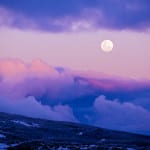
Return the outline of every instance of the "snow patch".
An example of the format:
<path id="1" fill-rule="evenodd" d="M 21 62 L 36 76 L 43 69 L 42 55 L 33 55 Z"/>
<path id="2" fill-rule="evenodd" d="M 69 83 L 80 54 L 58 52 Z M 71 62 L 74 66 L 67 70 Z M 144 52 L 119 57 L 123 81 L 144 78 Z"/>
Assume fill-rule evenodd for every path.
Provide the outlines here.
<path id="1" fill-rule="evenodd" d="M 91 148 L 93 148 L 97 146 L 93 144 L 88 146 Z"/>
<path id="2" fill-rule="evenodd" d="M 31 127 L 31 125 L 23 121 L 16 120 L 12 120 L 12 122 L 23 125 L 29 127 Z"/>
<path id="3" fill-rule="evenodd" d="M 83 132 L 79 132 L 78 135 L 83 135 Z"/>
<path id="4" fill-rule="evenodd" d="M 35 123 L 32 123 L 32 127 L 38 127 L 36 128 L 40 127 L 40 125 Z"/>
<path id="5" fill-rule="evenodd" d="M 12 120 L 12 122 L 23 125 L 27 127 L 39 127 L 39 124 L 34 123 L 30 124 L 26 122 L 17 120 Z"/>
<path id="6" fill-rule="evenodd" d="M 102 142 L 102 143 L 106 141 L 106 139 L 104 138 L 99 141 Z"/>
<path id="7" fill-rule="evenodd" d="M 2 121 L 0 122 L 5 123 L 7 121 Z"/>
<path id="8" fill-rule="evenodd" d="M 8 147 L 9 146 L 4 143 L 0 143 L 0 150 L 4 150 L 8 148 Z"/>
<path id="9" fill-rule="evenodd" d="M 2 134 L 0 134 L 0 138 L 5 138 L 6 136 Z"/>
<path id="10" fill-rule="evenodd" d="M 61 146 L 60 147 L 59 146 L 57 150 L 69 150 L 67 147 L 65 148 Z"/>

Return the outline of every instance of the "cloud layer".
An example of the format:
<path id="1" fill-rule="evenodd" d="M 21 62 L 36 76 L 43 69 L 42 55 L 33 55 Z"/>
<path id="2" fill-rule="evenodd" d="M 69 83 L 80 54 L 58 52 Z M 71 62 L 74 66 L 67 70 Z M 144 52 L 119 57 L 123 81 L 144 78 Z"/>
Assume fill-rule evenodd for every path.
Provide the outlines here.
<path id="1" fill-rule="evenodd" d="M 126 102 L 122 103 L 118 101 L 120 100 L 115 100 L 111 101 L 106 99 L 105 96 L 101 96 L 97 98 L 94 103 L 94 107 L 97 113 L 96 114 L 96 122 L 94 122 L 98 125 L 107 128 L 105 127 L 112 129 L 130 131 L 147 133 L 150 134 L 150 121 L 147 120 L 150 120 L 150 112 L 139 105 L 136 105 L 130 102 Z"/>
<path id="2" fill-rule="evenodd" d="M 39 59 L 35 60 L 30 64 L 26 64 L 22 61 L 17 59 L 4 59 L 0 61 L 0 111 L 22 114 L 29 116 L 49 119 L 56 120 L 72 121 L 77 122 L 86 123 L 118 130 L 122 130 L 140 133 L 149 134 L 150 118 L 150 81 L 138 81 L 131 79 L 122 79 L 118 77 L 106 76 L 104 74 L 94 75 L 89 75 L 88 73 L 72 71 L 73 70 L 66 69 L 59 67 L 53 67 L 48 65 Z"/>
<path id="3" fill-rule="evenodd" d="M 115 29 L 141 29 L 148 29 L 150 25 L 150 2 L 146 0 L 131 0 L 133 1 L 127 0 L 120 1 L 118 0 L 104 0 L 106 1 L 96 0 L 64 0 L 60 1 L 56 0 L 46 0 L 42 2 L 42 4 L 40 0 L 33 0 L 29 2 L 25 0 L 19 2 L 16 0 L 11 1 L 5 0 L 0 0 L 0 13 L 1 11 L 0 20 L 0 25 L 4 25 L 11 26 L 24 29 L 34 29 L 50 31 L 54 32 L 67 31 L 85 30 L 94 29 L 104 28 Z"/>
<path id="4" fill-rule="evenodd" d="M 37 101 L 34 97 L 30 97 L 22 99 L 12 101 L 1 97 L 0 100 L 0 108 L 1 112 L 6 112 L 18 114 L 24 115 L 37 118 L 41 118 L 54 120 L 63 121 L 68 121 L 77 122 L 77 120 L 74 116 L 72 110 L 69 106 L 65 105 L 57 105 L 53 107 L 51 107 L 47 105 L 43 105 Z"/>

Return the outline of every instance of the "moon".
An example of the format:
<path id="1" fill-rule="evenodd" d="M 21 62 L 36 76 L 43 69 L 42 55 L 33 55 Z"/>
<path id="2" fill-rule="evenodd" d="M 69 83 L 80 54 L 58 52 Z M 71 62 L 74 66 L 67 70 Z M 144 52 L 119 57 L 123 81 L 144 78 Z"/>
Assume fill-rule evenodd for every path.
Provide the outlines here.
<path id="1" fill-rule="evenodd" d="M 113 48 L 113 46 L 114 46 L 112 41 L 110 40 L 105 40 L 101 42 L 101 47 L 102 51 L 107 52 L 111 52 Z"/>

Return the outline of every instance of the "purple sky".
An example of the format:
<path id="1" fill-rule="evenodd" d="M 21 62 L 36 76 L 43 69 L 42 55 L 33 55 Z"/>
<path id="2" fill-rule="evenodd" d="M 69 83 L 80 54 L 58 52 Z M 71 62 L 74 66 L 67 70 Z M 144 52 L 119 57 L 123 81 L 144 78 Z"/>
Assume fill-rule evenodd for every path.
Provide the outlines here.
<path id="1" fill-rule="evenodd" d="M 1 0 L 0 3 L 0 58 L 20 58 L 27 62 L 31 61 L 36 58 L 39 58 L 54 66 L 63 66 L 78 70 L 92 70 L 98 72 L 102 72 L 115 75 L 136 78 L 150 78 L 150 44 L 149 40 L 150 38 L 149 30 L 150 20 L 150 3 L 146 0 L 135 0 L 131 1 L 127 0 L 120 1 L 116 0 L 108 0 L 104 1 L 98 0 L 81 0 L 63 0 L 58 2 L 55 0 L 46 0 L 42 2 L 38 0 L 33 0 L 29 2 L 23 0 L 19 1 Z M 112 52 L 107 54 L 103 53 L 100 49 L 100 43 L 105 39 L 111 39 L 114 43 L 114 48 Z"/>
<path id="2" fill-rule="evenodd" d="M 46 0 L 41 2 L 40 0 L 0 0 L 0 110 L 2 111 L 18 113 L 30 116 L 59 120 L 72 121 L 86 123 L 118 130 L 123 130 L 147 134 L 150 134 L 150 102 L 150 34 L 150 1 L 146 0 L 104 0 Z M 101 42 L 106 39 L 112 40 L 114 44 L 113 52 L 108 53 L 101 51 L 100 46 Z M 31 110 L 34 104 L 35 110 Z M 24 108 L 29 107 L 28 111 Z"/>

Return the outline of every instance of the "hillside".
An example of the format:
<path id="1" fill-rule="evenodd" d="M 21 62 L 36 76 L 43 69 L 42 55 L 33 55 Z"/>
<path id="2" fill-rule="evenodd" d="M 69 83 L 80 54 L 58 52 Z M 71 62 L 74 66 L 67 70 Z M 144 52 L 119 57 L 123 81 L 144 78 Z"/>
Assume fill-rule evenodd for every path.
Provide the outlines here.
<path id="1" fill-rule="evenodd" d="M 125 150 L 137 149 L 150 150 L 150 136 L 138 135 L 125 132 L 115 131 L 110 130 L 91 126 L 80 124 L 67 122 L 53 121 L 41 119 L 31 118 L 19 115 L 10 114 L 4 113 L 0 113 L 0 149 L 7 149 L 11 150 L 16 149 L 22 149 L 20 150 L 26 149 L 26 150 L 30 149 L 32 150 L 57 149 L 61 150 L 66 149 L 66 150 L 73 149 L 91 149 L 95 150 L 98 149 L 127 149 Z"/>

